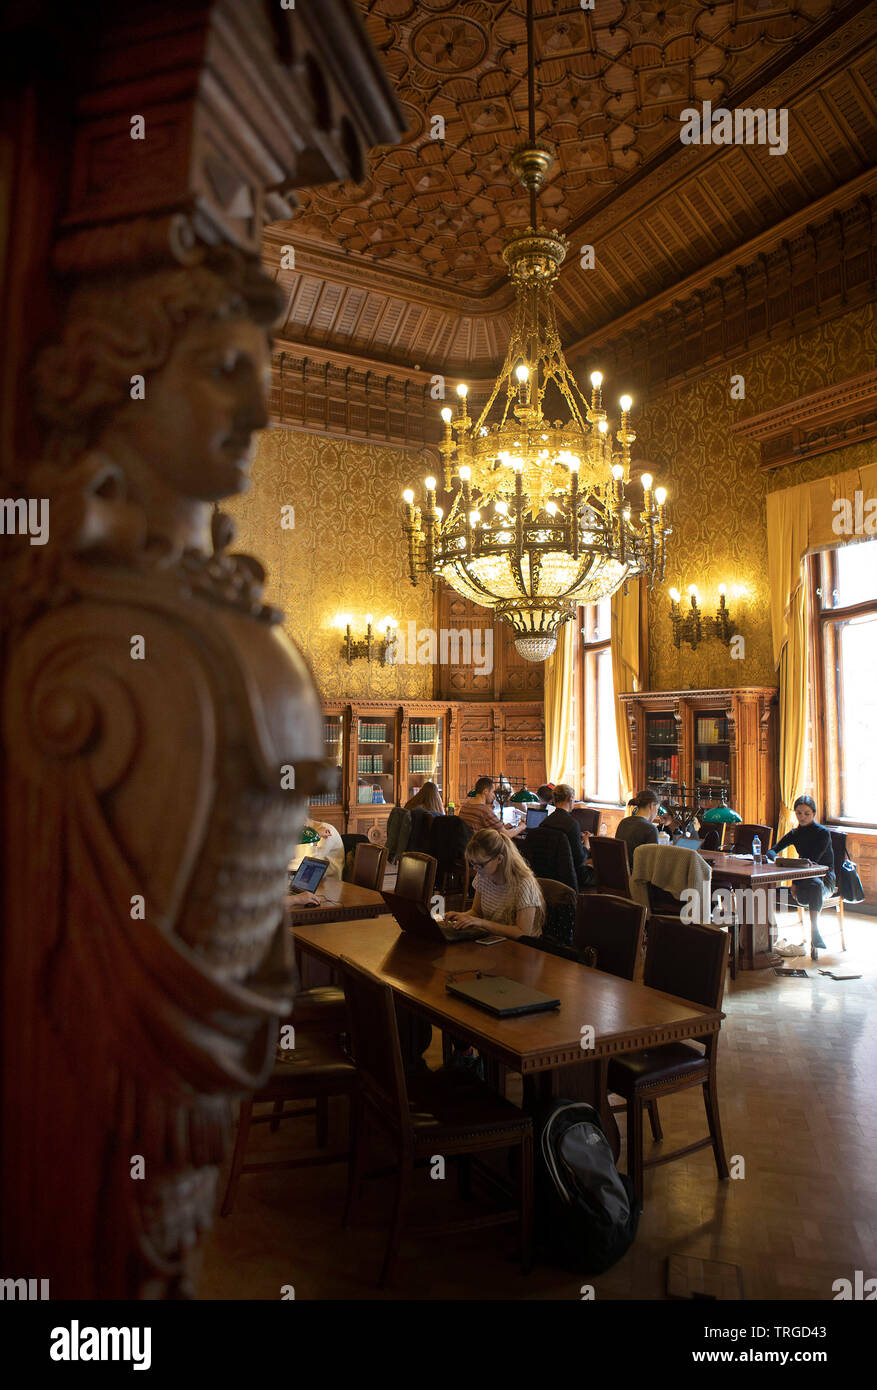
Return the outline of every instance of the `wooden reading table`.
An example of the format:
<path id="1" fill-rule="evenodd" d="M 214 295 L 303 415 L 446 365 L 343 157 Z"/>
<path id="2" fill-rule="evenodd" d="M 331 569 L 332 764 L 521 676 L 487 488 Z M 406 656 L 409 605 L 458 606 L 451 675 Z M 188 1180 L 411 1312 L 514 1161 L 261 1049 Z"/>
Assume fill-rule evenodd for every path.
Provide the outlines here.
<path id="1" fill-rule="evenodd" d="M 724 886 L 733 890 L 740 887 L 746 890 L 776 888 L 779 884 L 824 876 L 828 871 L 824 865 L 793 859 L 783 859 L 753 863 L 751 857 L 737 856 L 717 851 L 698 851 L 712 867 L 712 890 Z M 762 905 L 760 897 L 752 897 L 744 901 L 744 910 L 739 922 L 743 947 L 742 968 L 747 969 L 760 969 L 779 964 L 782 960 L 771 949 L 770 936 L 771 914 L 761 910 Z"/>
<path id="2" fill-rule="evenodd" d="M 332 966 L 344 955 L 386 982 L 406 1006 L 432 1024 L 468 1041 L 487 1057 L 524 1076 L 526 1108 L 533 1108 L 552 1094 L 568 1094 L 571 1069 L 575 1068 L 574 1098 L 587 1100 L 600 1110 L 606 1131 L 617 1157 L 621 1144 L 605 1093 L 605 1072 L 612 1055 L 718 1031 L 724 1014 L 511 941 L 489 947 L 470 942 L 430 943 L 402 934 L 392 916 L 382 916 L 367 924 L 327 923 L 297 927 L 294 934 L 297 948 Z M 445 987 L 451 978 L 470 979 L 476 971 L 509 977 L 562 1000 L 559 1010 L 502 1020 L 448 994 Z M 593 1047 L 584 1051 L 582 1029 L 594 1028 Z"/>

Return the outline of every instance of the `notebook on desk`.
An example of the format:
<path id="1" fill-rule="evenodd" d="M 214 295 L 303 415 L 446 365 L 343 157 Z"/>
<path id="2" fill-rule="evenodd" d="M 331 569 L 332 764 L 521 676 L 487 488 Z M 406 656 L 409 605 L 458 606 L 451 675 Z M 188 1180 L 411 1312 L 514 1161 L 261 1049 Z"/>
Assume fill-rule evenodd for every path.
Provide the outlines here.
<path id="1" fill-rule="evenodd" d="M 466 1001 L 496 1017 L 504 1018 L 547 1011 L 560 1007 L 560 1000 L 544 994 L 518 982 L 504 977 L 491 975 L 468 981 L 448 983 L 445 988 L 449 994 Z"/>

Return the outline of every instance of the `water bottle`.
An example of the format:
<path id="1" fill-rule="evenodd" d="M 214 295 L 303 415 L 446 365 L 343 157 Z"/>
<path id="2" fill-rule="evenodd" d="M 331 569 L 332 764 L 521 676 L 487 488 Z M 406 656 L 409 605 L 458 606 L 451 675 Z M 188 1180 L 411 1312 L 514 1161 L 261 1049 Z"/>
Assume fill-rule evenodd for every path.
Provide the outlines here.
<path id="1" fill-rule="evenodd" d="M 605 821 L 601 823 L 599 833 L 602 836 L 606 836 L 608 832 L 607 831 L 607 825 Z"/>
<path id="2" fill-rule="evenodd" d="M 757 835 L 753 837 L 752 846 L 752 853 L 753 863 L 757 864 L 761 862 L 761 843 L 760 839 Z"/>

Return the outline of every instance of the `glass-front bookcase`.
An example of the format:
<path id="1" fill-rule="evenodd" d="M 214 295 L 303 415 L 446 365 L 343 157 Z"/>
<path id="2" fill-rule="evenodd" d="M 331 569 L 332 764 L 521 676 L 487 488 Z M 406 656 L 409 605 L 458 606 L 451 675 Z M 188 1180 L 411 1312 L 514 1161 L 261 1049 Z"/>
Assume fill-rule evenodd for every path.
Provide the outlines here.
<path id="1" fill-rule="evenodd" d="M 731 781 L 731 742 L 729 720 L 722 711 L 704 711 L 695 709 L 693 713 L 694 731 L 693 745 L 694 761 L 694 787 L 720 792 L 723 788 L 729 793 Z"/>
<path id="2" fill-rule="evenodd" d="M 441 715 L 412 715 L 408 723 L 408 735 L 405 768 L 404 801 L 413 796 L 429 779 L 436 783 L 440 793 L 444 798 L 443 738 L 445 721 Z"/>
<path id="3" fill-rule="evenodd" d="M 392 805 L 394 798 L 395 760 L 395 717 L 391 714 L 381 715 L 358 716 L 356 732 L 356 802 L 357 806 L 372 805 Z"/>
<path id="4" fill-rule="evenodd" d="M 646 784 L 650 786 L 679 783 L 680 778 L 680 748 L 679 725 L 671 713 L 646 713 L 645 720 Z"/>
<path id="5" fill-rule="evenodd" d="M 348 738 L 348 721 L 346 713 L 336 708 L 323 710 L 323 732 L 324 758 L 331 764 L 329 789 L 312 794 L 308 799 L 309 811 L 311 819 L 324 820 L 343 830 L 345 809 L 345 790 L 344 783 Z"/>

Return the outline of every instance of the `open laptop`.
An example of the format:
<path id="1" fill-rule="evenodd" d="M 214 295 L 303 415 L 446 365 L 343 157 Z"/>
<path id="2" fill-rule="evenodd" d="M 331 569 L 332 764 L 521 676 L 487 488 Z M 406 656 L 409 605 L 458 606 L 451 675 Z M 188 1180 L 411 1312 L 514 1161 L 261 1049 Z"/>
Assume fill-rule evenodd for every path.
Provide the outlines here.
<path id="1" fill-rule="evenodd" d="M 294 874 L 289 875 L 289 892 L 315 892 L 330 866 L 329 860 L 306 856 L 300 864 Z"/>
<path id="2" fill-rule="evenodd" d="M 677 834 L 672 840 L 671 843 L 676 846 L 693 850 L 699 850 L 703 842 L 702 838 L 693 837 L 681 834 Z"/>
<path id="3" fill-rule="evenodd" d="M 502 809 L 502 823 L 506 826 L 513 828 L 518 824 L 519 814 L 515 808 L 511 806 L 507 806 Z"/>
<path id="4" fill-rule="evenodd" d="M 512 1017 L 558 1009 L 561 1001 L 506 977 L 486 975 L 474 980 L 448 983 L 446 987 L 447 992 L 499 1018 Z"/>
<path id="5" fill-rule="evenodd" d="M 539 806 L 528 805 L 526 811 L 526 830 L 532 830 L 536 828 L 544 822 L 549 813 L 548 808 Z"/>
<path id="6" fill-rule="evenodd" d="M 381 893 L 391 913 L 403 932 L 424 940 L 448 942 L 469 941 L 487 937 L 486 929 L 482 927 L 465 928 L 458 931 L 444 925 L 443 919 L 433 917 L 428 908 L 421 903 L 411 900 L 389 891 L 385 891 Z"/>

